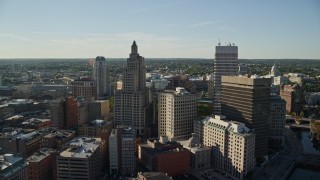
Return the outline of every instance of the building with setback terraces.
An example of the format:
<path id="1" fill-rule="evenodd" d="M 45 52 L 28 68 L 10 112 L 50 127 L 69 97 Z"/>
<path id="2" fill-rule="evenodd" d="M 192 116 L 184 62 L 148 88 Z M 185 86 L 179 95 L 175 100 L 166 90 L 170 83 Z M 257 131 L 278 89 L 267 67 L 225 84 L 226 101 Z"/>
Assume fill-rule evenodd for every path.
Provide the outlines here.
<path id="1" fill-rule="evenodd" d="M 145 135 L 146 125 L 147 125 L 146 120 L 147 97 L 146 84 L 146 74 L 144 57 L 140 56 L 138 53 L 138 48 L 135 41 L 131 47 L 131 52 L 130 56 L 127 60 L 127 66 L 123 74 L 123 89 L 116 91 L 115 95 L 114 106 L 114 119 L 115 125 L 125 125 L 132 126 L 136 131 L 137 135 Z"/>

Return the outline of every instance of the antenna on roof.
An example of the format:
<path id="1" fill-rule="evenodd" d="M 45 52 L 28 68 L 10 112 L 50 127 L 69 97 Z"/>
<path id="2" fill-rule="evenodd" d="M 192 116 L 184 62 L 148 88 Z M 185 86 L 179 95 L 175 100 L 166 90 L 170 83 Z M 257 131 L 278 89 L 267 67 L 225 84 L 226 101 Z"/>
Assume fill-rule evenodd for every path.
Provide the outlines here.
<path id="1" fill-rule="evenodd" d="M 218 45 L 220 46 L 221 44 L 220 39 L 219 37 L 219 41 Z"/>

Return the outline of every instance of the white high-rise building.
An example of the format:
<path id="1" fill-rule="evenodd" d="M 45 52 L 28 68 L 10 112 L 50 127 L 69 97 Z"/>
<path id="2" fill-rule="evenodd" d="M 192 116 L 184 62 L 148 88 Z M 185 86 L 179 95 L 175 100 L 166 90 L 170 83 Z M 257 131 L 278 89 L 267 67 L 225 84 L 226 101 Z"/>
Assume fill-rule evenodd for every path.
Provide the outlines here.
<path id="1" fill-rule="evenodd" d="M 213 75 L 214 87 L 214 97 L 215 101 L 214 108 L 214 113 L 217 114 L 221 114 L 221 76 L 236 76 L 238 73 L 239 66 L 238 57 L 238 47 L 232 44 L 230 44 L 225 46 L 221 46 L 219 42 L 219 44 L 220 45 L 216 46 L 216 50 L 214 62 L 214 71 Z"/>
<path id="2" fill-rule="evenodd" d="M 159 100 L 158 107 L 159 108 L 158 115 L 158 119 L 159 125 L 158 123 L 159 133 L 158 131 L 159 136 L 166 136 L 172 140 L 186 140 L 190 138 L 193 131 L 193 122 L 196 117 L 196 107 L 197 109 L 196 102 L 197 96 L 188 92 L 183 88 L 177 86 L 176 91 L 171 90 L 167 90 L 157 96 Z"/>
<path id="3" fill-rule="evenodd" d="M 93 75 L 97 90 L 97 95 L 98 97 L 109 96 L 110 94 L 110 84 L 109 73 L 107 67 L 107 63 L 105 58 L 101 56 L 97 56 L 95 60 Z"/>
<path id="4" fill-rule="evenodd" d="M 144 58 L 138 54 L 138 48 L 135 41 L 131 47 L 131 52 L 130 56 L 127 60 L 127 66 L 123 74 L 123 85 L 122 90 L 116 91 L 115 96 L 115 104 L 114 119 L 115 125 L 125 125 L 132 126 L 136 131 L 138 135 L 145 135 L 146 121 L 147 94 L 146 85 L 146 78 L 145 63 Z"/>
<path id="5" fill-rule="evenodd" d="M 225 173 L 234 177 L 237 179 L 243 179 L 246 174 L 254 168 L 255 162 L 255 134 L 248 128 L 242 123 L 233 121 L 229 121 L 225 120 L 225 116 L 221 115 L 217 115 L 213 118 L 211 117 L 207 117 L 201 122 L 203 130 L 203 142 L 205 146 L 213 148 L 213 155 L 212 159 L 214 168 L 218 169 L 225 172 Z"/>

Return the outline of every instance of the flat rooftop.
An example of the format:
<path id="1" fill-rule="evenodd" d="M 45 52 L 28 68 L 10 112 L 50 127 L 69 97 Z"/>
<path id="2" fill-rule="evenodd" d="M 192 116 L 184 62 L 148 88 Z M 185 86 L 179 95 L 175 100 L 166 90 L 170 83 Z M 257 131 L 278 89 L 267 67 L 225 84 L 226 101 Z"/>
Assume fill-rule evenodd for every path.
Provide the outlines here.
<path id="1" fill-rule="evenodd" d="M 88 158 L 97 150 L 101 143 L 101 138 L 97 138 L 81 137 L 77 137 L 65 145 L 69 148 L 60 153 L 61 158 L 62 157 L 66 157 L 81 158 Z"/>

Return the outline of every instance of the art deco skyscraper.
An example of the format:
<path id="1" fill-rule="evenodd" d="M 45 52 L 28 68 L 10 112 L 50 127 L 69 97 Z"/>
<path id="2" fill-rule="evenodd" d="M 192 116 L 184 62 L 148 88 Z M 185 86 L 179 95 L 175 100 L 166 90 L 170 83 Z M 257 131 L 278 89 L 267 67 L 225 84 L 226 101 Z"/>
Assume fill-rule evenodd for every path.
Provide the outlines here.
<path id="1" fill-rule="evenodd" d="M 123 89 L 116 91 L 115 96 L 115 106 L 114 117 L 115 125 L 128 125 L 133 127 L 136 131 L 138 135 L 144 135 L 145 131 L 146 123 L 146 106 L 147 98 L 145 70 L 145 65 L 144 58 L 138 54 L 138 48 L 135 41 L 131 47 L 131 52 L 130 56 L 127 60 L 127 66 L 123 74 Z"/>
<path id="2" fill-rule="evenodd" d="M 97 95 L 98 97 L 109 96 L 110 94 L 110 84 L 109 75 L 107 67 L 107 63 L 105 58 L 101 56 L 97 56 L 95 60 L 94 69 L 93 74 L 97 89 Z"/>
<path id="3" fill-rule="evenodd" d="M 216 50 L 214 62 L 214 71 L 213 76 L 214 90 L 213 94 L 215 101 L 214 113 L 217 114 L 221 114 L 221 76 L 236 76 L 238 73 L 238 47 L 231 44 L 225 46 L 221 46 L 219 42 L 219 44 L 220 45 L 216 46 Z"/>

